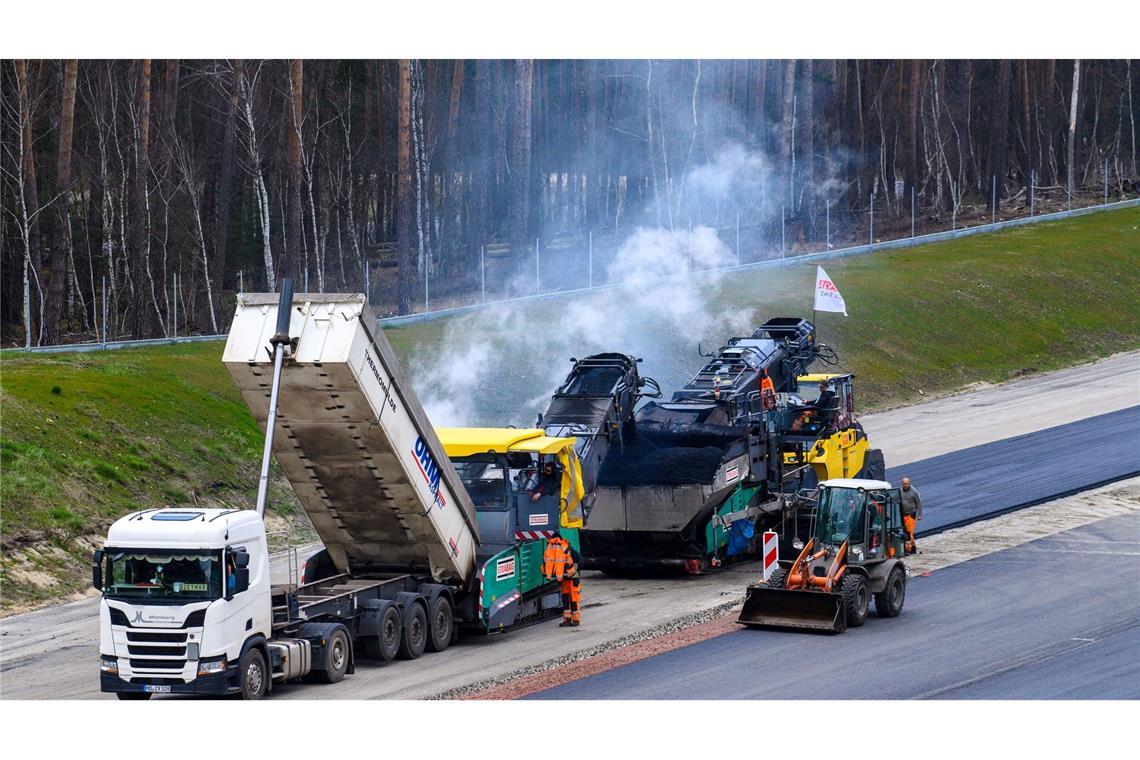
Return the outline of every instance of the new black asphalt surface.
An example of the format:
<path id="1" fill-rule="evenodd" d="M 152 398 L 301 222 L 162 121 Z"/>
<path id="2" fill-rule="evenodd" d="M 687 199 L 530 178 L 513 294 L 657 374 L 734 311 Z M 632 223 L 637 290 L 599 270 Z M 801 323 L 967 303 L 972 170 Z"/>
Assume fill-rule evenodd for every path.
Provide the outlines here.
<path id="1" fill-rule="evenodd" d="M 905 474 L 920 492 L 924 505 L 924 518 L 918 525 L 918 535 L 928 534 L 1092 488 L 1102 484 L 1140 473 L 1140 405 L 1024 435 L 1009 438 L 896 467 L 887 467 L 887 480 L 897 486 Z M 874 430 L 868 430 L 869 437 L 874 441 Z"/>
<path id="2" fill-rule="evenodd" d="M 531 698 L 548 699 L 1140 699 L 1140 604 L 1137 600 L 1140 576 L 1140 513 L 1110 518 L 911 579 L 902 616 L 891 620 L 870 616 L 866 624 L 838 636 L 744 628 L 726 635 L 541 692 Z"/>

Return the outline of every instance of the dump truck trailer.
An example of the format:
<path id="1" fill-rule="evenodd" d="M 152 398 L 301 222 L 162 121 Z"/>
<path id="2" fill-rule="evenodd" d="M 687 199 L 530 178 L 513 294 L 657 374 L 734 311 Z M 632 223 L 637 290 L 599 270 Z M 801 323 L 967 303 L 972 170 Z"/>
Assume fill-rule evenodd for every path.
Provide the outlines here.
<path id="1" fill-rule="evenodd" d="M 277 683 L 305 677 L 332 683 L 352 672 L 358 654 L 382 661 L 446 648 L 461 625 L 492 632 L 560 608 L 558 586 L 525 569 L 514 547 L 481 544 L 477 511 L 460 476 L 411 389 L 394 354 L 360 294 L 293 294 L 287 280 L 280 294 L 240 294 L 222 360 L 266 437 L 257 510 L 168 508 L 137 512 L 116 521 L 93 561 L 93 584 L 104 592 L 100 607 L 101 688 L 125 699 L 142 699 L 156 693 L 235 694 L 259 699 Z M 325 547 L 300 581 L 272 585 L 264 520 L 271 453 L 275 456 Z M 534 513 L 557 525 L 563 513 L 556 493 L 530 505 Z M 573 439 L 545 441 L 546 448 L 574 456 Z M 524 553 L 541 558 L 544 539 Z"/>

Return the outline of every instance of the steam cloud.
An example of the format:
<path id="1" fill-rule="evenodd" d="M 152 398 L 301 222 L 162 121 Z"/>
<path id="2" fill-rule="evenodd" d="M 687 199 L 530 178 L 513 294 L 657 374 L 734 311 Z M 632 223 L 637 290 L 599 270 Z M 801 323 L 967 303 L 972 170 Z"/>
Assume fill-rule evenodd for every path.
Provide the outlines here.
<path id="1" fill-rule="evenodd" d="M 695 274 L 735 263 L 735 253 L 711 226 L 695 225 L 691 230 L 644 225 L 637 227 L 624 241 L 598 280 L 613 286 L 598 291 L 554 299 L 497 305 L 448 321 L 440 346 L 420 346 L 409 365 L 428 416 L 436 426 L 501 425 L 531 426 L 571 367 L 568 359 L 605 351 L 627 353 L 644 359 L 640 372 L 659 380 L 667 394 L 687 380 L 701 360 L 695 351 L 699 340 L 714 347 L 732 335 L 747 334 L 754 328 L 751 308 L 726 309 L 718 300 L 721 278 L 714 274 Z M 764 157 L 732 144 L 686 175 L 669 202 L 684 202 L 688 218 L 723 218 L 726 208 L 744 197 L 755 210 L 759 188 L 772 183 Z M 648 220 L 653 209 L 647 208 L 641 219 Z M 762 306 L 759 291 L 755 306 Z"/>

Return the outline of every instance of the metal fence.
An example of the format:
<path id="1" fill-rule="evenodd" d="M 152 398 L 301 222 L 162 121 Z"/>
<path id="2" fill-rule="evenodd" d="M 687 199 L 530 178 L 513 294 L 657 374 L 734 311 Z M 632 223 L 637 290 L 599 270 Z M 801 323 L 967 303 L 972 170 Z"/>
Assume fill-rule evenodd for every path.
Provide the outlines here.
<path id="1" fill-rule="evenodd" d="M 848 247 L 787 255 L 786 245 L 781 245 L 780 256 L 749 262 L 740 262 L 739 224 L 737 228 L 736 262 L 720 267 L 690 271 L 654 279 L 661 281 L 743 272 L 864 255 L 879 251 L 901 249 L 1038 223 L 1060 220 L 1099 212 L 1140 206 L 1140 197 L 1108 204 L 1106 191 L 1105 202 L 1100 205 L 1071 209 L 1045 214 L 1032 214 L 1026 217 L 997 221 L 970 227 L 958 227 L 955 216 L 950 230 L 915 236 L 913 216 L 910 237 L 874 242 L 873 201 L 869 214 L 868 243 Z M 623 287 L 623 282 L 594 283 L 594 260 L 592 237 L 588 243 L 585 286 L 575 288 L 542 291 L 541 249 L 536 242 L 535 269 L 536 292 L 528 295 L 487 300 L 486 281 L 487 264 L 483 254 L 480 258 L 481 269 L 479 301 L 465 305 L 424 311 L 413 314 L 380 318 L 379 323 L 384 326 L 405 325 L 473 312 L 488 307 L 568 297 L 603 290 Z M 49 353 L 73 351 L 87 351 L 224 340 L 227 335 L 221 334 L 135 340 L 120 340 L 8 349 L 2 353 Z M 425 280 L 425 303 L 430 305 L 427 284 Z M 366 283 L 366 291 L 371 290 L 371 283 Z"/>

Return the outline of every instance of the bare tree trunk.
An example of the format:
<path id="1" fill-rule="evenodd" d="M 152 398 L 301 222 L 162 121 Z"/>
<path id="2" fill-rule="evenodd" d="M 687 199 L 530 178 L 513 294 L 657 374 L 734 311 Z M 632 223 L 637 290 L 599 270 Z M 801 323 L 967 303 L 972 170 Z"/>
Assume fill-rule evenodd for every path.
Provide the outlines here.
<path id="1" fill-rule="evenodd" d="M 44 315 L 43 311 L 43 293 L 38 272 L 39 242 L 37 218 L 42 210 L 38 203 L 31 135 L 31 125 L 32 119 L 26 61 L 17 59 L 14 63 L 19 104 L 18 145 L 14 163 L 16 167 L 16 182 L 19 199 L 19 212 L 17 220 L 23 251 L 23 306 L 25 337 L 25 347 L 32 347 L 32 319 L 31 282 L 35 281 L 36 289 L 40 296 L 38 345 L 42 343 Z"/>
<path id="2" fill-rule="evenodd" d="M 301 59 L 295 59 L 290 63 L 289 80 L 289 122 L 286 129 L 288 136 L 288 151 L 287 155 L 289 175 L 287 235 L 284 252 L 279 268 L 282 277 L 287 276 L 300 277 L 302 271 L 307 272 L 309 261 L 301 259 L 303 243 L 301 190 L 302 184 L 301 128 L 302 116 L 303 84 L 303 65 Z"/>
<path id="3" fill-rule="evenodd" d="M 784 81 L 781 123 L 781 134 L 780 153 L 782 170 L 786 172 L 787 186 L 787 198 L 789 210 L 794 209 L 794 159 L 795 93 L 796 59 L 790 59 L 785 62 L 784 71 Z"/>
<path id="4" fill-rule="evenodd" d="M 1007 152 L 1008 140 L 1011 75 L 1011 61 L 1003 58 L 998 64 L 997 87 L 992 118 L 990 123 L 989 160 L 988 170 L 983 186 L 988 192 L 996 177 L 996 194 L 987 192 L 986 197 L 991 200 L 989 204 L 991 213 L 996 212 L 995 203 L 1003 197 L 1004 180 L 1007 172 L 1008 156 Z"/>
<path id="5" fill-rule="evenodd" d="M 397 191 L 396 200 L 398 255 L 397 288 L 397 309 L 399 314 L 411 314 L 411 293 L 414 282 L 412 251 L 416 232 L 412 193 L 412 146 L 411 142 L 412 122 L 412 60 L 401 59 L 398 64 L 398 82 L 399 86 L 397 140 Z"/>
<path id="6" fill-rule="evenodd" d="M 1070 117 L 1068 133 L 1067 158 L 1067 192 L 1071 200 L 1074 189 L 1074 171 L 1076 155 L 1075 149 L 1077 129 L 1077 121 L 1079 98 L 1080 72 L 1081 61 L 1077 58 L 1074 62 L 1074 69 L 1070 105 Z"/>
<path id="7" fill-rule="evenodd" d="M 217 279 L 219 289 L 223 288 L 223 282 L 227 264 L 227 249 L 231 206 L 233 202 L 233 184 L 235 143 L 237 136 L 237 117 L 240 107 L 243 67 L 242 59 L 233 61 L 232 82 L 228 91 L 226 117 L 224 124 L 221 159 L 219 170 L 219 200 L 216 204 L 212 269 Z"/>
<path id="8" fill-rule="evenodd" d="M 804 189 L 806 204 L 806 234 L 809 239 L 814 238 L 816 230 L 817 215 L 815 177 L 815 137 L 814 76 L 815 62 L 811 59 L 805 59 L 802 68 L 803 138 L 802 185 Z"/>
<path id="9" fill-rule="evenodd" d="M 270 202 L 264 177 L 253 110 L 253 104 L 257 83 L 261 69 L 260 63 L 250 76 L 243 76 L 239 69 L 235 74 L 235 84 L 240 87 L 242 94 L 242 107 L 247 133 L 247 147 L 250 157 L 250 172 L 253 178 L 258 205 L 264 264 L 268 289 L 275 290 L 277 282 L 271 245 Z"/>
<path id="10" fill-rule="evenodd" d="M 918 149 L 918 132 L 917 121 L 921 82 L 921 72 L 924 64 L 923 60 L 913 60 L 908 63 L 909 69 L 909 78 L 907 92 L 907 122 L 905 143 L 906 159 L 904 190 L 904 199 L 908 202 L 918 183 L 919 160 Z"/>
<path id="11" fill-rule="evenodd" d="M 57 191 L 59 195 L 56 204 L 56 232 L 50 264 L 50 276 L 46 298 L 44 337 L 48 344 L 58 343 L 61 334 L 64 291 L 67 284 L 72 243 L 70 224 L 71 176 L 71 159 L 74 128 L 74 111 L 78 65 L 78 60 L 67 60 L 63 66 L 62 96 L 59 115 L 59 136 L 57 160 Z"/>
<path id="12" fill-rule="evenodd" d="M 514 61 L 514 91 L 509 174 L 508 228 L 512 254 L 516 262 L 521 261 L 530 241 L 530 231 L 528 224 L 530 214 L 531 176 L 533 67 L 533 60 L 522 59 Z"/>
<path id="13" fill-rule="evenodd" d="M 135 173 L 133 190 L 134 216 L 132 251 L 132 277 L 134 285 L 134 296 L 132 300 L 132 336 L 136 339 L 147 337 L 149 323 L 142 284 L 144 277 L 148 278 L 149 206 L 148 201 L 150 164 L 149 159 L 149 138 L 151 91 L 151 60 L 143 59 L 139 66 L 137 104 L 137 121 L 135 145 Z"/>
<path id="14" fill-rule="evenodd" d="M 1057 177 L 1055 148 L 1054 96 L 1056 63 L 1055 59 L 1047 59 L 1045 63 L 1045 73 L 1043 85 L 1042 104 L 1044 115 L 1043 137 L 1045 145 L 1043 153 L 1043 158 L 1039 180 L 1045 185 L 1051 185 L 1055 182 Z"/>

